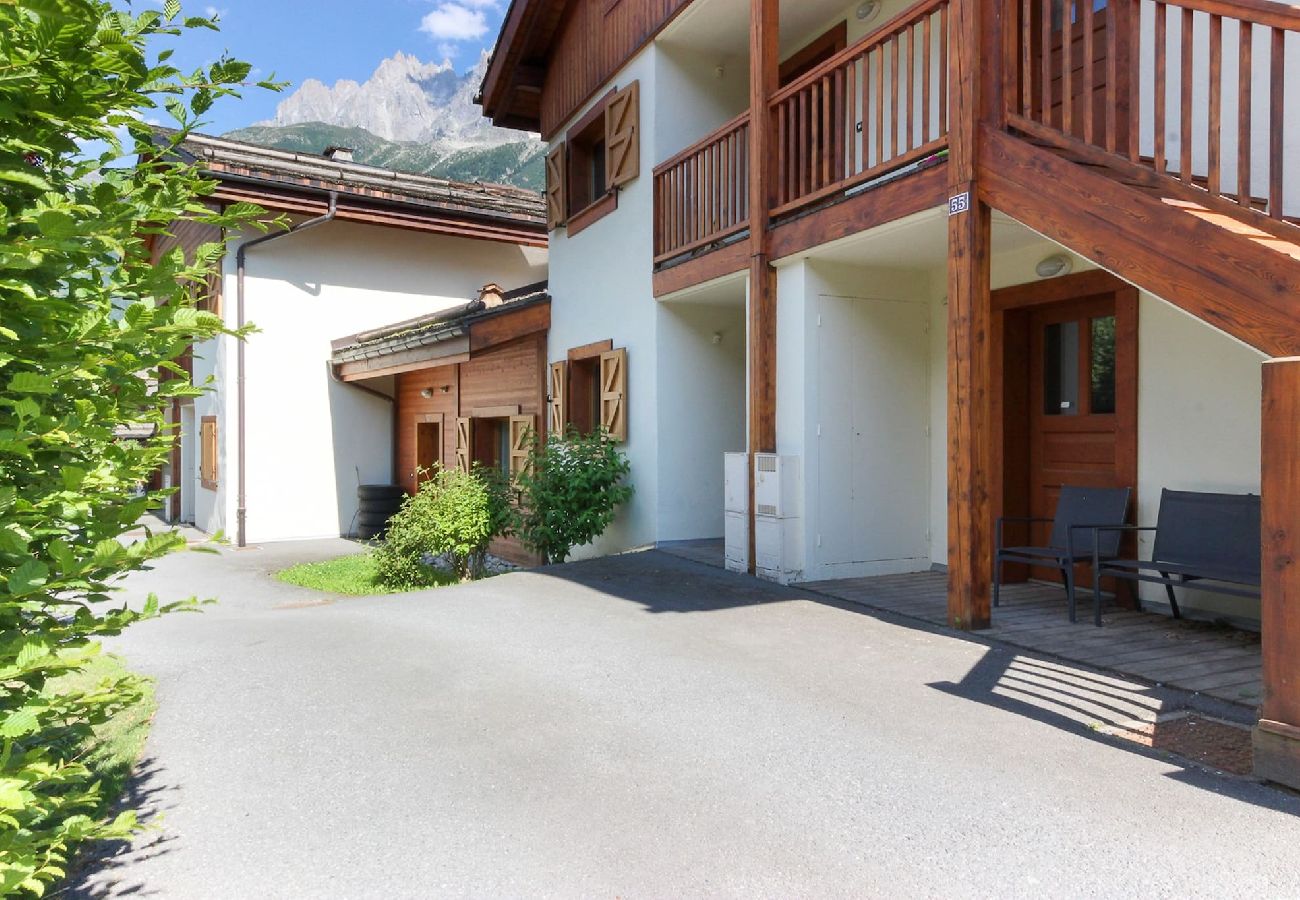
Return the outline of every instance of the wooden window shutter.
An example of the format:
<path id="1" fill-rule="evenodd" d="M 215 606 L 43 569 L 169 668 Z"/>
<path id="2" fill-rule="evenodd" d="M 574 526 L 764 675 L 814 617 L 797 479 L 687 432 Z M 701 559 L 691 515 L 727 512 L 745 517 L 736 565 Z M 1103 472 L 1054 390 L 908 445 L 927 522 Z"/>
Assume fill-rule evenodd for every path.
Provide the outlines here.
<path id="1" fill-rule="evenodd" d="M 535 431 L 535 417 L 526 415 L 510 416 L 509 429 L 510 454 L 509 463 L 509 474 L 512 479 L 516 477 L 527 468 L 529 462 L 530 444 L 530 435 Z"/>
<path id="2" fill-rule="evenodd" d="M 546 186 L 545 193 L 548 230 L 554 230 L 558 227 L 564 225 L 567 220 L 567 173 L 566 144 L 561 142 L 547 154 L 545 167 L 546 177 Z"/>
<path id="3" fill-rule="evenodd" d="M 639 81 L 635 81 L 611 96 L 606 108 L 605 121 L 606 165 L 606 184 L 611 189 L 621 187 L 639 176 Z"/>
<path id="4" fill-rule="evenodd" d="M 608 433 L 612 440 L 622 442 L 627 440 L 628 431 L 626 407 L 627 394 L 626 349 L 621 348 L 602 353 L 600 357 L 601 425 Z"/>
<path id="5" fill-rule="evenodd" d="M 549 433 L 554 437 L 563 438 L 568 418 L 567 392 L 568 380 L 568 367 L 566 361 L 551 363 L 550 370 Z"/>
<path id="6" fill-rule="evenodd" d="M 216 416 L 202 416 L 200 424 L 200 481 L 203 486 L 210 489 L 217 489 L 218 467 L 218 441 L 217 420 Z"/>
<path id="7" fill-rule="evenodd" d="M 455 462 L 458 470 L 467 473 L 471 470 L 472 438 L 473 424 L 472 419 L 467 417 L 457 417 L 456 425 Z"/>

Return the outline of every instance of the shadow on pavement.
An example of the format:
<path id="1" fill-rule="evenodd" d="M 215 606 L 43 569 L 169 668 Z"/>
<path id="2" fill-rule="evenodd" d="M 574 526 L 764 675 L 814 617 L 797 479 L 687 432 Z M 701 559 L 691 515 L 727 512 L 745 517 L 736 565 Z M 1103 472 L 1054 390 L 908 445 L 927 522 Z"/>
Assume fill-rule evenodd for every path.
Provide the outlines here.
<path id="1" fill-rule="evenodd" d="M 130 841 L 105 841 L 83 847 L 76 857 L 67 879 L 53 895 L 78 900 L 100 900 L 104 898 L 157 896 L 140 882 L 130 877 L 131 868 L 142 861 L 168 853 L 178 838 L 163 833 L 161 823 L 166 811 L 175 805 L 174 788 L 165 781 L 161 765 L 154 759 L 146 758 L 139 763 L 111 814 L 115 815 L 124 810 L 135 810 L 146 827 Z"/>
<path id="2" fill-rule="evenodd" d="M 758 580 L 664 552 L 646 551 L 532 570 L 537 574 L 560 579 L 639 605 L 652 614 L 712 612 L 746 606 L 805 600 L 866 616 L 896 626 L 957 639 L 987 648 L 982 657 L 960 682 L 937 682 L 928 686 L 957 697 L 1025 717 L 1080 736 L 1181 767 L 1169 777 L 1197 787 L 1277 811 L 1300 815 L 1300 797 L 1243 776 L 1242 758 L 1249 759 L 1248 711 L 1241 707 L 1081 667 L 1067 661 L 1002 645 L 991 639 L 813 593 Z M 1215 743 L 1242 746 L 1215 746 L 1205 753 L 1185 736 L 1198 722 L 1215 735 Z"/>

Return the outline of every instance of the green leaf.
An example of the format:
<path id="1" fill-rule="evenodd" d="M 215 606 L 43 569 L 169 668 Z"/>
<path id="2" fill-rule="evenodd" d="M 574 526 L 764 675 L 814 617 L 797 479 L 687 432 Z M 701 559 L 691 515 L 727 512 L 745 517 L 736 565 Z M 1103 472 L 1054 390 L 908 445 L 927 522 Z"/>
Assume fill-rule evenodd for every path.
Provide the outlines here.
<path id="1" fill-rule="evenodd" d="M 39 560 L 29 559 L 10 575 L 8 582 L 8 587 L 11 594 L 22 595 L 33 592 L 46 584 L 49 572 L 48 566 Z"/>
<path id="2" fill-rule="evenodd" d="M 29 640 L 21 645 L 14 663 L 21 668 L 26 668 L 39 659 L 49 655 L 50 649 L 49 644 L 42 640 Z"/>
<path id="3" fill-rule="evenodd" d="M 7 387 L 10 392 L 22 394 L 52 394 L 55 390 L 53 379 L 46 375 L 34 372 L 26 371 L 15 373 L 11 378 Z"/>
<path id="4" fill-rule="evenodd" d="M 37 226 L 42 233 L 51 238 L 58 239 L 65 239 L 77 236 L 76 221 L 72 216 L 62 210 L 46 210 L 37 215 Z"/>
<path id="5" fill-rule="evenodd" d="M 174 19 L 180 15 L 181 11 L 181 5 L 180 0 L 165 0 L 163 7 L 163 14 L 169 20 Z"/>
<path id="6" fill-rule="evenodd" d="M 33 168 L 20 169 L 16 168 L 6 168 L 0 167 L 0 180 L 24 185 L 44 191 L 52 190 L 50 182 L 40 175 L 38 171 Z"/>
<path id="7" fill-rule="evenodd" d="M 6 717 L 0 724 L 0 736 L 15 738 L 30 734 L 37 730 L 39 724 L 39 720 L 34 710 L 26 708 L 21 708 Z"/>

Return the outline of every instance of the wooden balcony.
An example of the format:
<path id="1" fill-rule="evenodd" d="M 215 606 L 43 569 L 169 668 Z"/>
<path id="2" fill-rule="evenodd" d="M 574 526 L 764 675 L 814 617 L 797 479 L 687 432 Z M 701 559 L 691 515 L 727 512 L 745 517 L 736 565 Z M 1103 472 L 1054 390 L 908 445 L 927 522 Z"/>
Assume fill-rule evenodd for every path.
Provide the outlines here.
<path id="1" fill-rule="evenodd" d="M 1299 149 L 1294 117 L 1287 121 L 1288 83 L 1287 46 L 1300 31 L 1300 9 L 1264 0 L 1106 0 L 1104 5 L 1066 0 L 1019 0 L 1009 5 L 1005 21 L 1005 98 L 1007 125 L 1037 142 L 1058 147 L 1091 164 L 1117 168 L 1130 183 L 1152 185 L 1156 175 L 1165 190 L 1181 188 L 1184 199 L 1251 220 L 1259 227 L 1295 237 L 1290 223 L 1300 214 L 1300 191 L 1284 192 L 1295 179 Z"/>
<path id="2" fill-rule="evenodd" d="M 949 0 L 924 0 L 776 93 L 771 102 L 771 121 L 776 131 L 777 160 L 773 188 L 773 216 L 778 218 L 939 153 L 947 146 Z"/>
<path id="3" fill-rule="evenodd" d="M 770 122 L 775 150 L 770 172 L 772 219 L 778 219 L 841 196 L 862 185 L 942 153 L 947 146 L 948 92 L 949 0 L 925 0 L 778 91 L 770 100 Z M 749 178 L 748 143 L 751 116 L 748 111 L 654 169 L 655 265 L 721 244 L 749 227 L 748 182 Z"/>
<path id="4" fill-rule="evenodd" d="M 656 264 L 725 240 L 749 227 L 748 167 L 750 117 L 748 111 L 724 125 L 706 138 L 656 167 L 654 171 L 654 251 Z"/>

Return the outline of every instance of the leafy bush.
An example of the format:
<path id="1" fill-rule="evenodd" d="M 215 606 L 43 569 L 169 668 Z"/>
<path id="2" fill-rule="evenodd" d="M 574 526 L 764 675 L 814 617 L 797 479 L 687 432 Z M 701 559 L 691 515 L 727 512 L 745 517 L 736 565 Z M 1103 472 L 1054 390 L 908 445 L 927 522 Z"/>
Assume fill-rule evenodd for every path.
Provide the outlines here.
<path id="1" fill-rule="evenodd" d="M 500 476 L 493 470 L 476 467 L 472 473 L 440 468 L 435 469 L 416 494 L 408 498 L 389 522 L 384 540 L 374 553 L 379 580 L 390 588 L 406 590 L 438 583 L 438 572 L 424 561 L 427 557 L 446 558 L 454 575 L 462 580 L 481 576 L 488 545 L 492 539 L 505 531 L 509 521 L 509 507 L 506 490 Z"/>
<path id="2" fill-rule="evenodd" d="M 177 0 L 133 16 L 102 0 L 25 0 L 0 3 L 0 103 L 6 124 L 0 131 L 0 583 L 0 894 L 40 894 L 62 874 L 73 845 L 82 839 L 124 837 L 136 827 L 133 812 L 105 822 L 106 795 L 85 753 L 105 723 L 140 699 L 143 682 L 126 674 L 89 682 L 73 678 L 97 657 L 97 638 L 170 609 L 192 607 L 193 600 L 164 606 L 154 597 L 140 610 L 104 608 L 119 577 L 185 545 L 180 534 L 156 534 L 125 548 L 118 540 L 164 495 L 137 496 L 137 487 L 167 461 L 174 437 L 162 414 L 173 399 L 200 394 L 175 362 L 191 344 L 221 334 L 221 320 L 196 308 L 195 297 L 225 250 L 221 243 L 207 244 L 187 261 L 179 249 L 151 260 L 151 239 L 186 216 L 221 228 L 242 229 L 261 210 L 241 204 L 216 214 L 202 202 L 215 185 L 171 151 L 215 99 L 231 93 L 251 68 L 225 57 L 187 76 L 148 52 L 152 39 L 215 23 L 204 19 L 180 20 Z M 164 106 L 180 130 L 158 141 L 144 118 L 159 115 Z M 154 438 L 121 442 L 114 429 L 125 422 L 153 425 Z M 49 681 L 61 677 L 62 688 L 49 690 Z"/>
<path id="3" fill-rule="evenodd" d="M 634 489 L 624 482 L 631 468 L 624 454 L 603 434 L 582 435 L 570 426 L 563 439 L 552 438 L 544 444 L 533 439 L 528 467 L 516 477 L 520 498 L 513 528 L 523 543 L 547 562 L 558 563 L 567 559 L 573 548 L 590 542 L 603 533 L 612 521 L 619 507 L 631 499 Z"/>

